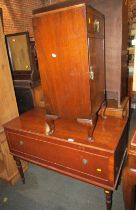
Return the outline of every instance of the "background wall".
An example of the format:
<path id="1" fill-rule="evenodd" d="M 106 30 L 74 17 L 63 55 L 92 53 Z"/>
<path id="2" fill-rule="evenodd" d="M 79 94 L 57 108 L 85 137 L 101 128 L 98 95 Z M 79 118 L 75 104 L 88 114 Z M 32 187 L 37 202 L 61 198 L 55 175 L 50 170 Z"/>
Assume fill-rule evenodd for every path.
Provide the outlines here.
<path id="1" fill-rule="evenodd" d="M 33 37 L 32 22 L 32 10 L 42 7 L 48 4 L 55 3 L 64 0 L 0 0 L 0 7 L 2 8 L 3 12 L 4 26 L 4 30 L 5 34 L 7 34 L 25 31 L 29 31 L 31 37 L 32 35 Z M 131 16 L 131 12 L 134 7 L 136 7 L 136 0 L 128 0 L 129 2 L 129 17 Z"/>
<path id="2" fill-rule="evenodd" d="M 2 8 L 3 14 L 4 26 L 4 30 L 5 34 L 15 33 L 18 32 L 29 31 L 31 37 L 32 35 L 33 37 L 32 22 L 32 10 L 42 7 L 48 4 L 56 2 L 56 0 L 0 0 L 0 7 Z"/>
<path id="3" fill-rule="evenodd" d="M 128 4 L 129 2 L 128 7 L 129 21 L 132 15 L 132 11 L 135 7 L 136 9 L 136 0 L 128 0 Z"/>

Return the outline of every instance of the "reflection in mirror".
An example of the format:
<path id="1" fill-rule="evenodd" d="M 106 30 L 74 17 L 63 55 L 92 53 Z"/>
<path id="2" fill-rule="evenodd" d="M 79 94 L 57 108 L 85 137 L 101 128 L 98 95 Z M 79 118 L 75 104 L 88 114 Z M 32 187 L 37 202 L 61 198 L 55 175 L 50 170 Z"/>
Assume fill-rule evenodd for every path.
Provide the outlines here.
<path id="1" fill-rule="evenodd" d="M 24 33 L 20 33 L 8 35 L 7 34 L 6 38 L 8 50 L 10 60 L 12 71 L 31 71 L 31 67 L 29 51 L 28 46 L 28 33 L 26 32 L 22 32 Z"/>

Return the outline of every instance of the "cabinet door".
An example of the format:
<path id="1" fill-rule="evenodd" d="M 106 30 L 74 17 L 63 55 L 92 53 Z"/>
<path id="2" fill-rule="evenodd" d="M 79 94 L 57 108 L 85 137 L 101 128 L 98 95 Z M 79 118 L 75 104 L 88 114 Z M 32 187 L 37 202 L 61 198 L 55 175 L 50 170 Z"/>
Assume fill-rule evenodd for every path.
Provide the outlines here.
<path id="1" fill-rule="evenodd" d="M 104 39 L 100 38 L 90 37 L 92 38 L 88 38 L 89 56 L 89 61 L 90 81 L 90 85 L 91 103 L 91 107 L 92 114 L 97 112 L 99 109 L 105 98 L 105 75 L 104 56 Z"/>
<path id="2" fill-rule="evenodd" d="M 89 90 L 90 86 L 88 78 L 88 51 L 87 42 L 86 19 L 86 15 L 84 6 L 80 6 L 78 7 L 70 8 L 45 13 L 43 15 L 35 17 L 33 20 L 35 37 L 37 49 L 41 77 L 43 88 L 45 92 L 46 108 L 47 113 L 56 114 L 62 117 L 71 118 L 84 117 L 88 117 L 90 114 L 90 92 Z"/>

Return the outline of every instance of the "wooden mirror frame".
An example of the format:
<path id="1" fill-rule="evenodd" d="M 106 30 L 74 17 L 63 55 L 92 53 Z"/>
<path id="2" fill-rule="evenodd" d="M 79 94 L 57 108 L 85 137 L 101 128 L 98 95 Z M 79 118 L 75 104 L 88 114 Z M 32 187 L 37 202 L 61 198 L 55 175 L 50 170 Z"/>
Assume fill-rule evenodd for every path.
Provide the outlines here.
<path id="1" fill-rule="evenodd" d="M 18 33 L 8 34 L 4 37 L 6 37 L 6 42 L 8 53 L 10 65 L 12 73 L 13 79 L 14 80 L 29 80 L 31 79 L 32 67 L 32 59 L 30 51 L 30 45 L 29 32 L 20 32 Z M 18 36 L 22 35 L 20 36 L 24 35 L 26 38 L 26 42 L 28 50 L 28 55 L 30 63 L 30 70 L 23 69 L 17 70 L 14 68 L 13 62 L 13 58 L 14 59 L 11 53 L 11 49 L 8 41 L 8 38 L 12 36 L 13 37 L 17 38 Z"/>

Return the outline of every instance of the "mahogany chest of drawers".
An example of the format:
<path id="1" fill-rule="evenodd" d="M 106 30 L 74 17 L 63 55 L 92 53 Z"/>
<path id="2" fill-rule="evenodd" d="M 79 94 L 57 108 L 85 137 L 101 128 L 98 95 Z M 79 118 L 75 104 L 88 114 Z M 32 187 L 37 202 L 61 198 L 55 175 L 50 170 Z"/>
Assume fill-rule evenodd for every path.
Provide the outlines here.
<path id="1" fill-rule="evenodd" d="M 94 134 L 95 141 L 90 144 L 86 139 L 86 128 L 76 122 L 65 121 L 61 119 L 57 121 L 56 125 L 56 129 L 53 135 L 49 136 L 45 135 L 45 116 L 44 109 L 36 108 L 32 110 L 23 114 L 19 117 L 11 121 L 4 126 L 8 141 L 10 150 L 13 155 L 25 160 L 29 161 L 59 172 L 64 174 L 81 180 L 104 188 L 110 190 L 114 190 L 117 183 L 118 177 L 120 170 L 122 160 L 124 155 L 127 142 L 127 119 L 122 119 L 111 117 L 109 116 L 107 120 L 98 119 L 98 122 Z"/>

